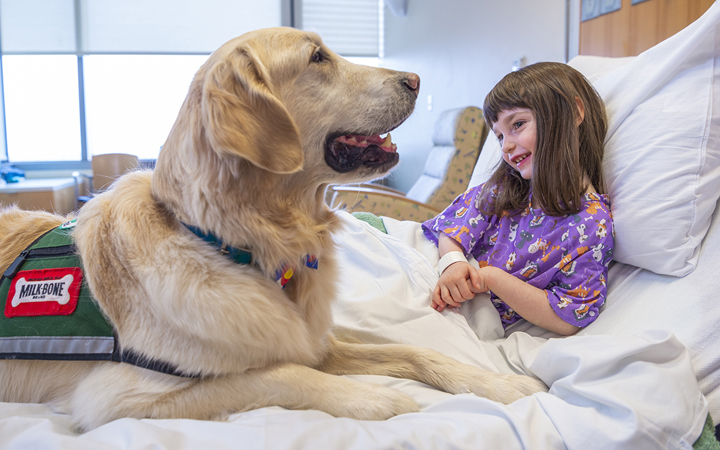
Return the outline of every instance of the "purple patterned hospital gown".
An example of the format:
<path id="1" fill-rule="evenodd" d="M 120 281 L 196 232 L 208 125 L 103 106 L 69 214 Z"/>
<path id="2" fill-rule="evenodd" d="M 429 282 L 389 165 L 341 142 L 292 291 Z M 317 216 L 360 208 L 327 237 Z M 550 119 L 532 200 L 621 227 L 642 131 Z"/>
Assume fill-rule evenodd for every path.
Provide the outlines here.
<path id="1" fill-rule="evenodd" d="M 605 300 L 608 265 L 612 257 L 614 241 L 609 197 L 599 194 L 584 194 L 579 214 L 555 217 L 546 215 L 540 208 L 528 208 L 516 215 L 505 214 L 501 217 L 484 215 L 477 210 L 477 198 L 482 188 L 482 184 L 463 193 L 440 215 L 422 224 L 425 236 L 437 245 L 439 232 L 444 233 L 462 245 L 466 255 L 472 255 L 480 265 L 497 267 L 534 286 L 544 290 L 551 306 L 558 316 L 572 325 L 585 327 L 596 319 Z M 505 327 L 519 320 L 520 316 L 491 292 L 491 298 Z"/>

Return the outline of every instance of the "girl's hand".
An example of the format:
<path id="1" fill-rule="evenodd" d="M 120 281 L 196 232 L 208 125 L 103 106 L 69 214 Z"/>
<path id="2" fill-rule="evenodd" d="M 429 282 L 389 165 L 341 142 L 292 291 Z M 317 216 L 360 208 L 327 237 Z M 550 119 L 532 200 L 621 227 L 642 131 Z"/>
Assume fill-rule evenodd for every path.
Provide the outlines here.
<path id="1" fill-rule="evenodd" d="M 466 262 L 458 262 L 449 266 L 442 274 L 434 290 L 431 307 L 439 311 L 443 311 L 446 306 L 458 307 L 464 302 L 473 298 L 478 293 L 487 291 L 488 289 L 486 281 L 479 271 L 470 264 Z"/>

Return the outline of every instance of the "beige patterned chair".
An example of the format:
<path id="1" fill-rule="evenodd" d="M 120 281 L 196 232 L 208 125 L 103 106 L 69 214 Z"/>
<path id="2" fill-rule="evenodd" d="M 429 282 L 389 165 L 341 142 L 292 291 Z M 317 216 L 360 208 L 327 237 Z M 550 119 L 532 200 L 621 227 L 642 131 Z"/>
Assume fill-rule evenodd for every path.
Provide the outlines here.
<path id="1" fill-rule="evenodd" d="M 424 221 L 435 216 L 449 205 L 460 194 L 466 190 L 475 165 L 487 135 L 487 131 L 481 110 L 475 106 L 444 111 L 436 123 L 433 135 L 433 147 L 430 152 L 422 175 L 406 194 L 393 189 L 370 183 L 358 185 L 331 186 L 328 191 L 329 205 L 351 212 L 369 212 L 379 216 L 386 216 L 401 220 Z"/>

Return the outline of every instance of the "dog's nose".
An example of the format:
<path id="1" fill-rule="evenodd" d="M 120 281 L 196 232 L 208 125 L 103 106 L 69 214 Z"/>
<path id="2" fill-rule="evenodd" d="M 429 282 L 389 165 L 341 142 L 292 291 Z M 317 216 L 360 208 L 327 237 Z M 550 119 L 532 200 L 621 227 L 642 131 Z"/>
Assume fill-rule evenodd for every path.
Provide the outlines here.
<path id="1" fill-rule="evenodd" d="M 404 83 L 409 89 L 411 91 L 417 96 L 419 91 L 420 83 L 420 79 L 418 75 L 414 73 L 406 73 L 406 78 Z"/>

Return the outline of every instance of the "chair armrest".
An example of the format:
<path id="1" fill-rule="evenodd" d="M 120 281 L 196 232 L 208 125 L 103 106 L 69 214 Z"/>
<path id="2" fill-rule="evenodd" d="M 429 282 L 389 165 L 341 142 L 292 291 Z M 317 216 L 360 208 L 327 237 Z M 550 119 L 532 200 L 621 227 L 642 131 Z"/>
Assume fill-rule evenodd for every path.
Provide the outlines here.
<path id="1" fill-rule="evenodd" d="M 379 191 L 383 191 L 395 194 L 401 196 L 405 196 L 405 193 L 397 189 L 374 183 L 370 182 L 364 182 L 364 183 L 341 185 L 331 185 L 327 188 L 325 196 L 326 203 L 332 207 L 332 200 L 335 189 L 346 188 L 354 189 L 358 188 L 369 189 L 373 189 Z"/>
<path id="2" fill-rule="evenodd" d="M 333 192 L 329 206 L 351 212 L 356 212 L 360 211 L 373 213 L 378 216 L 385 216 L 400 220 L 407 220 L 421 222 L 431 219 L 438 215 L 441 211 L 426 204 L 408 198 L 403 195 L 383 190 L 359 186 L 332 186 Z"/>
<path id="3" fill-rule="evenodd" d="M 383 185 L 370 182 L 371 183 L 362 183 L 358 186 L 362 187 L 379 190 L 388 192 L 393 193 L 397 195 L 403 196 L 407 195 L 405 193 L 397 189 Z"/>

